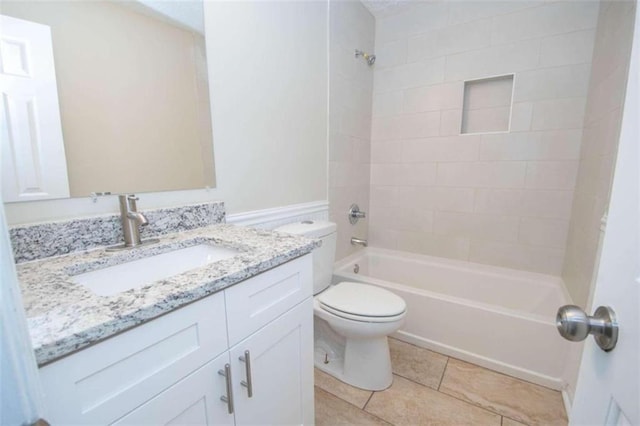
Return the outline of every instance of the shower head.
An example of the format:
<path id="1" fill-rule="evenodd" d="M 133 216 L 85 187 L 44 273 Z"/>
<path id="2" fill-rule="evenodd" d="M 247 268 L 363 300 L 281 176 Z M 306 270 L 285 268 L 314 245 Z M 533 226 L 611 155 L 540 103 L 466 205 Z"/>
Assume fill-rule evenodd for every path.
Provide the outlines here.
<path id="1" fill-rule="evenodd" d="M 355 51 L 355 57 L 357 58 L 361 56 L 363 57 L 369 66 L 372 66 L 375 62 L 376 58 L 376 54 L 370 54 L 357 49 Z"/>

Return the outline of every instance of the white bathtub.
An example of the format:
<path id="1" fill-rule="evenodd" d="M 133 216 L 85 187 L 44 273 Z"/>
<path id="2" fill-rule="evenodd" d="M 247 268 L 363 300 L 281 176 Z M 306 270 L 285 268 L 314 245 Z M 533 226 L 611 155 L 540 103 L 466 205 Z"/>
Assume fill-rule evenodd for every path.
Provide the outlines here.
<path id="1" fill-rule="evenodd" d="M 374 248 L 368 248 L 336 263 L 333 282 L 350 281 L 364 282 L 383 287 L 404 298 L 407 303 L 408 313 L 405 325 L 394 337 L 426 348 L 545 386 L 560 390 L 564 387 L 563 373 L 570 343 L 560 337 L 555 327 L 555 314 L 559 306 L 568 303 L 562 280 L 557 277 L 442 258 Z M 356 263 L 360 272 L 353 273 Z"/>

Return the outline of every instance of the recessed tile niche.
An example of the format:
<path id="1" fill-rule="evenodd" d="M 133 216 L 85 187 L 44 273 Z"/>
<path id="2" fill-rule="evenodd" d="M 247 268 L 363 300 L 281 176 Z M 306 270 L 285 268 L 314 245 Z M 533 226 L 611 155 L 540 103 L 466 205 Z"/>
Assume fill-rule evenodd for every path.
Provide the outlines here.
<path id="1" fill-rule="evenodd" d="M 464 134 L 508 131 L 511 111 L 514 74 L 475 80 L 465 81 L 461 133 Z"/>

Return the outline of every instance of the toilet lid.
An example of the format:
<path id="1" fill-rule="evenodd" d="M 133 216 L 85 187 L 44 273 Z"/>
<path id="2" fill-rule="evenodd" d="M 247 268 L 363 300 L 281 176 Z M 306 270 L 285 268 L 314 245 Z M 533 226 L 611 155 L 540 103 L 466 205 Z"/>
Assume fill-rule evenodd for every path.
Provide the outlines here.
<path id="1" fill-rule="evenodd" d="M 319 303 L 330 310 L 337 310 L 348 314 L 367 317 L 389 317 L 399 315 L 406 311 L 406 303 L 402 298 L 384 289 L 370 285 L 351 282 L 342 282 L 338 284 L 330 287 L 318 296 Z"/>

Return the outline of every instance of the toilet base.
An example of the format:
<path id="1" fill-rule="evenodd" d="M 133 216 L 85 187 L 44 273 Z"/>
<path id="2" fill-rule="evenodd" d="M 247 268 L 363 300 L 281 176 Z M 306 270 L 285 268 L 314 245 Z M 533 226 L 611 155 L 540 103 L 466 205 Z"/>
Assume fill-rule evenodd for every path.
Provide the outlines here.
<path id="1" fill-rule="evenodd" d="M 393 378 L 388 343 L 386 337 L 371 339 L 347 339 L 344 346 L 344 352 L 340 353 L 333 351 L 327 352 L 325 342 L 321 343 L 316 342 L 314 363 L 316 368 L 352 386 L 371 391 L 381 391 L 391 386 Z"/>

